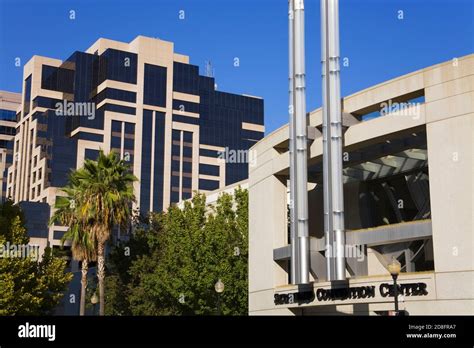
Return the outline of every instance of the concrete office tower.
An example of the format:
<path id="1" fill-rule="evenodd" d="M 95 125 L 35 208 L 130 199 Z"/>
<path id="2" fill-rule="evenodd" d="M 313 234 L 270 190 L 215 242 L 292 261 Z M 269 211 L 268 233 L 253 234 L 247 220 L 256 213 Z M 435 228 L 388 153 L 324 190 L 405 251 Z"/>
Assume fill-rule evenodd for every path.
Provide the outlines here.
<path id="1" fill-rule="evenodd" d="M 347 261 L 345 270 L 347 281 L 337 285 L 328 281 L 325 258 L 333 256 L 335 249 L 325 249 L 322 158 L 323 148 L 322 125 L 323 112 L 319 108 L 308 115 L 309 126 L 317 129 L 318 133 L 308 148 L 308 190 L 311 284 L 304 288 L 291 284 L 288 262 L 291 254 L 287 217 L 289 164 L 288 141 L 289 131 L 286 125 L 270 134 L 252 148 L 257 153 L 256 166 L 249 168 L 249 314 L 287 314 L 291 315 L 344 314 L 382 314 L 394 309 L 394 297 L 389 292 L 392 280 L 387 268 L 393 256 L 402 264 L 398 282 L 401 288 L 400 307 L 412 314 L 474 314 L 474 259 L 473 254 L 474 232 L 474 55 L 468 55 L 414 72 L 377 85 L 343 98 L 343 179 L 346 244 L 344 251 Z"/>
<path id="2" fill-rule="evenodd" d="M 13 93 L 4 91 L 0 91 L 0 201 L 3 201 L 7 196 L 7 170 L 13 161 L 13 138 L 14 140 L 17 117 L 21 103 L 21 95 L 17 93 Z"/>
<path id="3" fill-rule="evenodd" d="M 14 149 L 17 159 L 9 170 L 12 180 L 6 188 L 15 202 L 30 201 L 45 203 L 35 205 L 38 214 L 47 215 L 62 187 L 67 183 L 67 176 L 71 169 L 81 167 L 86 158 L 95 159 L 100 148 L 106 152 L 115 151 L 130 164 L 139 180 L 134 186 L 137 202 L 136 206 L 142 213 L 165 210 L 171 203 L 190 198 L 194 190 L 207 192 L 246 179 L 248 174 L 248 149 L 263 137 L 263 100 L 259 98 L 216 91 L 214 78 L 199 75 L 198 67 L 189 63 L 189 57 L 174 52 L 174 43 L 140 36 L 129 43 L 100 39 L 85 52 L 76 52 L 65 61 L 35 56 L 24 66 L 22 110 Z M 47 238 L 52 245 L 58 245 L 66 227 L 52 226 L 45 236 L 40 230 L 41 238 Z"/>

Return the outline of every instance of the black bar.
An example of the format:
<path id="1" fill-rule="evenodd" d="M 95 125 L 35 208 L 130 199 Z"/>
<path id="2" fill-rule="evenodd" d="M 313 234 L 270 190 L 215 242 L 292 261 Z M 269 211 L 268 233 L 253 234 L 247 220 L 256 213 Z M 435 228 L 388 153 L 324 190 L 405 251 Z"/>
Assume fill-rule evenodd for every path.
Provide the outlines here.
<path id="1" fill-rule="evenodd" d="M 308 344 L 314 346 L 319 343 L 344 344 L 397 344 L 430 345 L 442 344 L 451 346 L 463 344 L 472 346 L 474 321 L 473 317 L 449 316 L 438 317 L 432 316 L 405 316 L 383 317 L 379 316 L 361 317 L 350 316 L 304 317 L 266 317 L 262 316 L 236 317 L 211 316 L 204 317 L 92 317 L 0 317 L 0 344 L 1 348 L 19 345 L 87 345 L 95 344 L 110 345 L 118 345 L 123 344 L 135 346 L 151 343 L 158 344 L 164 343 L 181 344 L 240 344 L 244 343 L 265 344 L 282 344 L 290 346 Z M 37 325 L 55 325 L 55 340 L 50 342 L 47 338 L 18 338 L 19 326 L 27 323 Z M 447 337 L 435 338 L 432 334 L 453 335 L 457 337 Z M 336 327 L 342 328 L 341 334 L 333 335 Z M 407 334 L 422 336 L 408 338 Z M 296 337 L 295 332 L 302 333 Z"/>

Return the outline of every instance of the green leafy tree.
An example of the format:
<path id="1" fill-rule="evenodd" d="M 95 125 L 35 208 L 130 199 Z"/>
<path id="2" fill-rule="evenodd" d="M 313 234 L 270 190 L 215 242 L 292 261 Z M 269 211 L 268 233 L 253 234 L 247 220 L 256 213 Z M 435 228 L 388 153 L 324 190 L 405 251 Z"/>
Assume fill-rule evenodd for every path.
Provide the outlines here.
<path id="1" fill-rule="evenodd" d="M 129 290 L 128 285 L 131 280 L 129 270 L 133 261 L 137 260 L 138 257 L 147 255 L 150 250 L 149 243 L 153 243 L 153 239 L 151 235 L 155 230 L 147 226 L 137 226 L 130 240 L 118 243 L 111 251 L 108 256 L 107 270 L 108 274 L 105 285 L 106 290 L 105 297 L 105 315 L 132 315 L 128 304 Z"/>
<path id="2" fill-rule="evenodd" d="M 58 304 L 72 277 L 72 273 L 66 273 L 66 261 L 52 256 L 51 248 L 46 248 L 41 261 L 37 261 L 39 255 L 33 253 L 12 255 L 4 250 L 0 258 L 0 315 L 38 315 L 51 314 Z M 8 245 L 10 252 L 13 245 L 17 248 L 25 245 L 30 241 L 18 210 L 16 215 L 1 214 L 3 219 L 0 228 L 0 246 L 4 247 Z M 6 225 L 4 224 L 7 220 L 12 222 Z M 7 210 L 0 209 L 2 213 Z M 11 212 L 10 208 L 6 209 Z"/>
<path id="3" fill-rule="evenodd" d="M 21 224 L 24 224 L 24 215 L 19 206 L 14 204 L 12 200 L 8 199 L 0 205 L 0 222 L 1 232 L 6 240 L 12 240 L 11 232 L 12 234 L 13 220 L 19 217 Z"/>
<path id="4" fill-rule="evenodd" d="M 110 269 L 120 269 L 119 273 L 114 272 L 115 280 L 113 291 L 108 292 L 107 299 L 121 310 L 111 310 L 109 314 L 159 315 L 216 315 L 218 297 L 213 287 L 219 278 L 225 283 L 225 289 L 220 298 L 221 313 L 227 315 L 247 315 L 248 294 L 247 286 L 248 230 L 248 192 L 239 188 L 235 191 L 235 195 L 222 194 L 215 207 L 206 206 L 205 195 L 196 194 L 191 201 L 185 202 L 182 209 L 172 205 L 166 213 L 151 215 L 149 226 L 139 228 L 132 236 L 129 245 L 134 244 L 138 253 L 124 261 L 123 246 L 111 252 Z M 125 294 L 126 301 L 118 300 L 118 293 Z M 127 277 L 122 275 L 127 268 Z"/>
<path id="5" fill-rule="evenodd" d="M 206 235 L 213 239 L 214 253 L 217 257 L 215 261 L 216 266 L 215 277 L 220 278 L 225 285 L 225 290 L 222 294 L 222 314 L 230 314 L 247 315 L 248 311 L 248 195 L 248 190 L 236 189 L 234 199 L 229 195 L 222 195 L 220 198 L 216 207 L 216 212 L 209 219 Z"/>

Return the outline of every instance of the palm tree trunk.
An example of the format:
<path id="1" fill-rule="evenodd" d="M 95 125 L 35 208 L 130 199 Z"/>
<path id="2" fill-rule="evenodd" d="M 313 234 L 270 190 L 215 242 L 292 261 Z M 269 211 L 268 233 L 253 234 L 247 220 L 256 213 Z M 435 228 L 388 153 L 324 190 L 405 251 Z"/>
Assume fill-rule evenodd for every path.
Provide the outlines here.
<path id="1" fill-rule="evenodd" d="M 105 267 L 105 257 L 104 253 L 105 247 L 105 243 L 101 241 L 98 245 L 98 271 L 97 276 L 98 274 L 99 296 L 99 300 L 100 306 L 99 315 L 102 316 L 105 314 L 105 301 L 104 303 L 105 297 L 104 289 Z"/>
<path id="2" fill-rule="evenodd" d="M 85 314 L 86 293 L 87 283 L 88 263 L 89 262 L 85 259 L 83 260 L 82 261 L 82 266 L 81 270 L 82 274 L 81 279 L 81 288 L 80 307 L 80 316 L 84 316 Z"/>

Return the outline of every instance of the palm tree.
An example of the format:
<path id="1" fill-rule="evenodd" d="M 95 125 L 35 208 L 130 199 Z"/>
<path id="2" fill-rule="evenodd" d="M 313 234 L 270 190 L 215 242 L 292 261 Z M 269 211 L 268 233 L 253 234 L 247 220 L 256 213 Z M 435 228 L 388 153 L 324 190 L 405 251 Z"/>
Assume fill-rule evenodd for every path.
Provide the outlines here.
<path id="1" fill-rule="evenodd" d="M 70 227 L 61 239 L 62 247 L 65 241 L 71 241 L 71 250 L 73 259 L 82 263 L 81 268 L 81 285 L 80 308 L 80 314 L 82 317 L 85 313 L 85 307 L 88 269 L 89 261 L 96 261 L 96 249 L 95 244 L 90 234 L 90 222 L 84 217 L 80 215 L 79 205 L 77 201 L 79 198 L 79 193 L 77 187 L 79 183 L 74 172 L 71 173 L 68 185 L 62 189 L 67 195 L 58 197 L 55 203 L 55 211 L 50 221 L 50 224 L 58 224 Z"/>
<path id="2" fill-rule="evenodd" d="M 117 225 L 122 227 L 126 226 L 130 223 L 132 215 L 131 205 L 135 200 L 133 189 L 133 182 L 138 179 L 132 174 L 128 165 L 122 160 L 118 156 L 115 152 L 110 152 L 107 156 L 101 150 L 97 161 L 86 160 L 83 167 L 74 173 L 78 181 L 78 187 L 81 216 L 86 217 L 92 223 L 91 230 L 91 236 L 97 244 L 98 277 L 100 308 L 100 315 L 104 315 L 105 311 L 104 294 L 105 262 L 105 246 L 110 237 L 113 227 Z"/>

